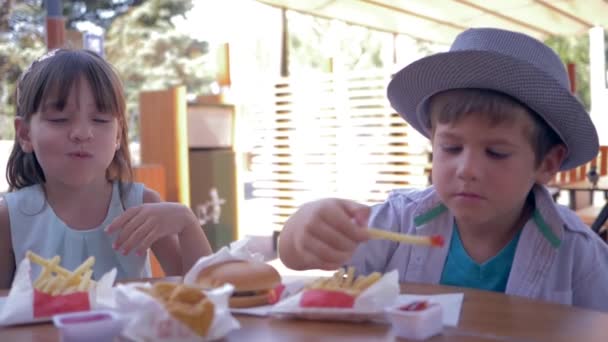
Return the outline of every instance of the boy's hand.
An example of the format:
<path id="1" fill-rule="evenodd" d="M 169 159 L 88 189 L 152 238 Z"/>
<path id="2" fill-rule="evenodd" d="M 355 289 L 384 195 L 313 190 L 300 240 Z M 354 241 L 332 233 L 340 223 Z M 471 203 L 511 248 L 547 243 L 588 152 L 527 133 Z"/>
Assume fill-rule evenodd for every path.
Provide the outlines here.
<path id="1" fill-rule="evenodd" d="M 289 218 L 280 234 L 279 253 L 281 260 L 289 267 L 295 269 L 303 269 L 318 268 L 328 270 L 337 269 L 350 259 L 358 244 L 369 239 L 366 227 L 369 214 L 369 207 L 351 201 L 339 199 L 325 199 L 305 204 Z"/>
<path id="2" fill-rule="evenodd" d="M 161 202 L 159 203 L 146 203 L 136 207 L 129 208 L 121 215 L 114 220 L 106 229 L 106 233 L 111 234 L 119 232 L 114 244 L 114 249 L 119 250 L 125 255 L 129 254 L 132 250 L 141 255 L 157 241 L 167 236 L 180 234 L 184 228 L 192 222 L 185 222 L 189 219 L 196 219 L 189 209 L 180 203 Z"/>

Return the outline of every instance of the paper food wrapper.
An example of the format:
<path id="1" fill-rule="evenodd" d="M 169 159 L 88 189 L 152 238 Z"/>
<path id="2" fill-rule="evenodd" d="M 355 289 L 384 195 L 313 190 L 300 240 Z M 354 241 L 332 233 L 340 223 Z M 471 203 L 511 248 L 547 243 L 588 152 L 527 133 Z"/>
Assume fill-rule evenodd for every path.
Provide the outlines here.
<path id="1" fill-rule="evenodd" d="M 357 296 L 353 298 L 352 307 L 332 307 L 328 306 L 316 307 L 303 306 L 303 298 L 309 290 L 305 289 L 275 304 L 271 311 L 272 315 L 295 317 L 310 319 L 328 319 L 361 321 L 364 320 L 382 320 L 384 309 L 394 304 L 398 297 L 400 292 L 397 269 L 383 275 L 379 280 L 363 291 Z"/>
<path id="2" fill-rule="evenodd" d="M 9 294 L 4 303 L 0 312 L 0 325 L 9 325 L 29 323 L 48 320 L 55 314 L 70 312 L 92 310 L 101 307 L 100 303 L 109 300 L 105 297 L 112 297 L 112 286 L 116 277 L 116 270 L 114 269 L 102 276 L 93 288 L 88 291 L 78 292 L 67 295 L 61 295 L 53 296 L 39 291 L 33 288 L 33 281 L 31 275 L 31 264 L 29 259 L 27 257 L 19 263 Z"/>
<path id="3" fill-rule="evenodd" d="M 207 267 L 220 263 L 233 260 L 253 260 L 263 262 L 263 255 L 251 251 L 249 247 L 250 240 L 248 237 L 234 242 L 228 247 L 224 247 L 212 255 L 200 258 L 184 277 L 184 284 L 196 284 L 196 278 L 200 271 Z"/>
<path id="4" fill-rule="evenodd" d="M 180 321 L 172 317 L 163 304 L 148 294 L 137 289 L 151 287 L 151 283 L 130 283 L 117 285 L 115 289 L 115 307 L 112 308 L 121 314 L 126 320 L 122 335 L 126 338 L 136 341 L 174 341 L 178 342 L 211 341 L 224 337 L 231 331 L 240 327 L 239 323 L 230 313 L 228 306 L 228 299 L 234 290 L 230 284 L 204 293 L 214 303 L 214 316 L 207 335 L 202 337 L 194 332 Z"/>

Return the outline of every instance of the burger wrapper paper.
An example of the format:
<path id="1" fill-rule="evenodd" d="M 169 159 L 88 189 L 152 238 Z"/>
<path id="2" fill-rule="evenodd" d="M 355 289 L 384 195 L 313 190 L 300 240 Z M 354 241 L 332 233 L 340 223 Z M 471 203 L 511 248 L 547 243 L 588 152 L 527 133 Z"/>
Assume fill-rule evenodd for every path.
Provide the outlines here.
<path id="1" fill-rule="evenodd" d="M 206 336 L 201 337 L 180 321 L 172 317 L 161 302 L 146 293 L 142 292 L 139 288 L 147 288 L 153 286 L 149 283 L 129 283 L 117 285 L 115 289 L 115 300 L 113 309 L 120 313 L 125 319 L 125 327 L 121 335 L 126 339 L 136 341 L 172 341 L 181 342 L 210 341 L 222 338 L 231 331 L 240 327 L 239 323 L 230 313 L 228 306 L 228 299 L 234 290 L 231 284 L 205 292 L 206 296 L 214 305 L 214 313 L 211 325 Z"/>
<path id="2" fill-rule="evenodd" d="M 200 271 L 215 264 L 233 260 L 253 260 L 263 262 L 263 257 L 261 254 L 252 252 L 249 246 L 250 238 L 245 238 L 234 242 L 228 247 L 224 247 L 215 253 L 211 255 L 200 258 L 184 277 L 184 284 L 196 284 L 196 278 Z"/>
<path id="3" fill-rule="evenodd" d="M 384 321 L 384 309 L 393 305 L 398 298 L 400 292 L 397 269 L 385 274 L 376 282 L 355 297 L 351 307 L 332 307 L 330 305 L 319 307 L 304 307 L 302 299 L 305 295 L 307 290 L 305 289 L 277 303 L 270 311 L 271 315 L 302 318 L 307 319 L 358 321 Z"/>
<path id="4" fill-rule="evenodd" d="M 108 300 L 107 298 L 113 296 L 112 286 L 116 277 L 116 270 L 114 269 L 102 276 L 93 288 L 88 291 L 77 292 L 67 295 L 50 295 L 34 289 L 31 274 L 31 264 L 29 259 L 25 258 L 19 264 L 8 296 L 1 301 L 0 310 L 0 325 L 13 325 L 48 321 L 56 314 L 69 312 L 93 310 L 102 307 L 101 303 Z"/>

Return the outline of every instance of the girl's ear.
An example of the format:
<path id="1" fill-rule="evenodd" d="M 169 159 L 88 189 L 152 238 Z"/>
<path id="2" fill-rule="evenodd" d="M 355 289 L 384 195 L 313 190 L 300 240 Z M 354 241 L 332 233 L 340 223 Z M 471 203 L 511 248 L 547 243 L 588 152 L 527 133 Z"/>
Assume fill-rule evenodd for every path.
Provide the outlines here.
<path id="1" fill-rule="evenodd" d="M 122 137 L 121 131 L 122 129 L 119 124 L 117 131 L 117 136 L 115 146 L 115 151 L 118 151 L 120 149 L 121 145 L 121 135 Z"/>
<path id="2" fill-rule="evenodd" d="M 33 152 L 33 147 L 30 136 L 30 125 L 25 119 L 21 117 L 17 117 L 14 121 L 14 126 L 16 134 L 16 138 L 21 148 L 25 153 L 29 153 Z"/>
<path id="3" fill-rule="evenodd" d="M 559 144 L 551 148 L 538 167 L 536 179 L 537 183 L 542 184 L 547 184 L 555 175 L 559 171 L 563 161 L 566 157 L 567 153 L 566 147 L 562 144 Z"/>

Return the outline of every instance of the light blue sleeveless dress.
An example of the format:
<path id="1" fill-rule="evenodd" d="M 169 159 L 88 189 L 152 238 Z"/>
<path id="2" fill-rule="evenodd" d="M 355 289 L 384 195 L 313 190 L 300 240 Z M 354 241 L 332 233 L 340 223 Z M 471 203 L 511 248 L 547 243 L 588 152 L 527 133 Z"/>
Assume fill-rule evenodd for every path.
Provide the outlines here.
<path id="1" fill-rule="evenodd" d="M 106 216 L 102 224 L 95 228 L 87 230 L 74 230 L 61 220 L 47 202 L 41 185 L 34 185 L 4 195 L 8 207 L 10 221 L 12 245 L 17 266 L 23 260 L 28 249 L 46 258 L 51 258 L 56 255 L 61 256 L 61 266 L 72 271 L 90 256 L 94 256 L 93 278 L 97 280 L 104 274 L 113 268 L 117 268 L 117 280 L 150 277 L 151 273 L 148 255 L 139 256 L 133 252 L 126 256 L 115 250 L 112 247 L 117 234 L 109 235 L 103 231 L 106 227 L 127 208 L 142 204 L 144 186 L 140 183 L 132 183 L 132 187 L 126 187 L 128 192 L 124 197 L 124 209 L 120 197 L 118 182 L 114 182 L 111 202 Z M 40 271 L 39 265 L 33 265 L 31 277 L 36 278 Z"/>

